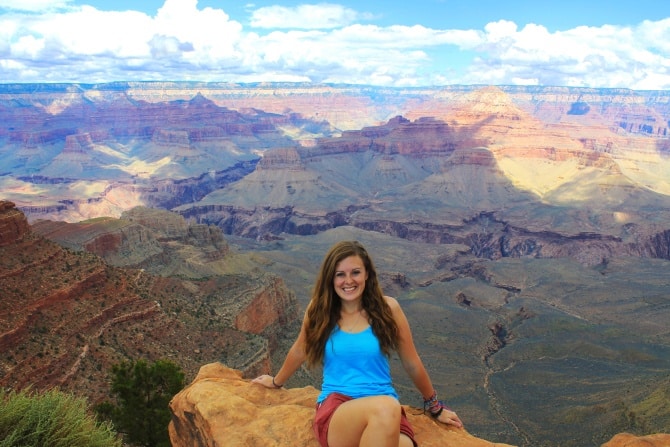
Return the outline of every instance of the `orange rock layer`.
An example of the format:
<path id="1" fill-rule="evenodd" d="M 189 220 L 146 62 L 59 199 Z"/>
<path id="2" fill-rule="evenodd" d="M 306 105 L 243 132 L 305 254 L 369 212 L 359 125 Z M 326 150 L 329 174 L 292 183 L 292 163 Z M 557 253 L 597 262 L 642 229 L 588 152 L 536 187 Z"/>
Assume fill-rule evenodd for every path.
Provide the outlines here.
<path id="1" fill-rule="evenodd" d="M 172 447 L 216 446 L 275 447 L 319 447 L 311 427 L 318 390 L 312 387 L 275 390 L 268 389 L 244 379 L 239 371 L 215 363 L 203 366 L 193 383 L 174 397 L 170 405 L 173 415 L 169 429 Z M 472 436 L 465 430 L 444 426 L 421 414 L 421 410 L 406 406 L 405 410 L 416 433 L 417 440 L 421 447 L 505 447 L 510 445 L 489 442 Z"/>

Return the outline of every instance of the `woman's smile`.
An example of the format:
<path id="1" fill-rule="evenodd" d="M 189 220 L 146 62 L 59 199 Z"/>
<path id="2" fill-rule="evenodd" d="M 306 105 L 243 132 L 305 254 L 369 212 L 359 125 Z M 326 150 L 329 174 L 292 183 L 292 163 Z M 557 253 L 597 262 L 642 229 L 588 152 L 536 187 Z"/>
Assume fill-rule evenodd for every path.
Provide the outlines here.
<path id="1" fill-rule="evenodd" d="M 359 256 L 350 256 L 339 262 L 336 267 L 333 283 L 334 288 L 338 296 L 342 299 L 349 302 L 358 300 L 362 297 L 368 275 L 363 262 Z"/>

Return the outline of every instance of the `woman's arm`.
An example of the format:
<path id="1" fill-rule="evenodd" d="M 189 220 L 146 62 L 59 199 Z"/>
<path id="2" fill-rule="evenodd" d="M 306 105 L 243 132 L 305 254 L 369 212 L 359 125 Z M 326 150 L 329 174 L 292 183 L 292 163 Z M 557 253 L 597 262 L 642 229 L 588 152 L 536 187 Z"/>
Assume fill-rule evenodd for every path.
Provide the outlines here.
<path id="1" fill-rule="evenodd" d="M 269 388 L 281 388 L 288 380 L 300 367 L 304 362 L 306 358 L 305 349 L 305 341 L 306 339 L 305 330 L 307 314 L 305 313 L 299 335 L 288 352 L 282 366 L 274 377 L 270 375 L 262 375 L 252 380 L 252 383 L 258 383 Z"/>
<path id="2" fill-rule="evenodd" d="M 391 297 L 385 297 L 385 298 L 391 309 L 398 328 L 399 343 L 398 352 L 403 367 L 424 399 L 427 400 L 433 395 L 434 389 L 431 380 L 415 347 L 409 323 L 397 300 Z M 456 414 L 456 413 L 450 410 L 446 410 L 441 413 L 437 419 L 441 422 L 459 427 L 464 426 Z"/>

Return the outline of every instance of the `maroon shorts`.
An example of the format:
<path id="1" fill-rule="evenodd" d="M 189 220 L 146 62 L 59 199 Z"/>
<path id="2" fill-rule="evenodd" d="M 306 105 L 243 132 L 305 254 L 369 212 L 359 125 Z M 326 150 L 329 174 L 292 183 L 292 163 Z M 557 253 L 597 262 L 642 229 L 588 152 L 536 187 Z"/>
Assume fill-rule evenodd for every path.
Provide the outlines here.
<path id="1" fill-rule="evenodd" d="M 350 397 L 339 393 L 331 393 L 319 404 L 317 404 L 313 425 L 315 435 L 321 447 L 328 447 L 327 437 L 330 420 L 336 409 L 343 403 L 354 399 Z M 411 439 L 415 447 L 419 446 L 415 440 L 413 430 L 406 416 L 404 408 L 401 408 L 400 432 Z"/>

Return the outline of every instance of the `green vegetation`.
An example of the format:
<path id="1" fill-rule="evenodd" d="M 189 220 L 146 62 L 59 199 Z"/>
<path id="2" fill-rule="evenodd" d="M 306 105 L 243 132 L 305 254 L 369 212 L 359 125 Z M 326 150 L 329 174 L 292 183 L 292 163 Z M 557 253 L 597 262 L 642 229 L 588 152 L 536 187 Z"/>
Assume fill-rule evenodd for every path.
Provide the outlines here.
<path id="1" fill-rule="evenodd" d="M 0 389 L 0 447 L 121 447 L 121 442 L 109 423 L 100 423 L 91 415 L 87 414 L 88 405 L 86 400 L 54 389 L 40 394 L 24 390 L 20 392 L 7 392 Z"/>
<path id="2" fill-rule="evenodd" d="M 651 383 L 649 392 L 639 401 L 631 405 L 631 413 L 636 416 L 638 421 L 645 426 L 648 433 L 661 432 L 666 432 L 670 426 L 670 375 L 663 378 L 658 378 Z"/>
<path id="3" fill-rule="evenodd" d="M 143 359 L 135 362 L 125 362 L 113 366 L 112 393 L 116 396 L 117 405 L 107 402 L 97 406 L 96 410 L 101 417 L 111 420 L 117 428 L 124 436 L 126 441 L 135 445 L 150 447 L 170 447 L 168 428 L 171 417 L 168 405 L 173 396 L 184 387 L 184 374 L 178 366 L 171 362 L 162 359 L 148 365 Z"/>

